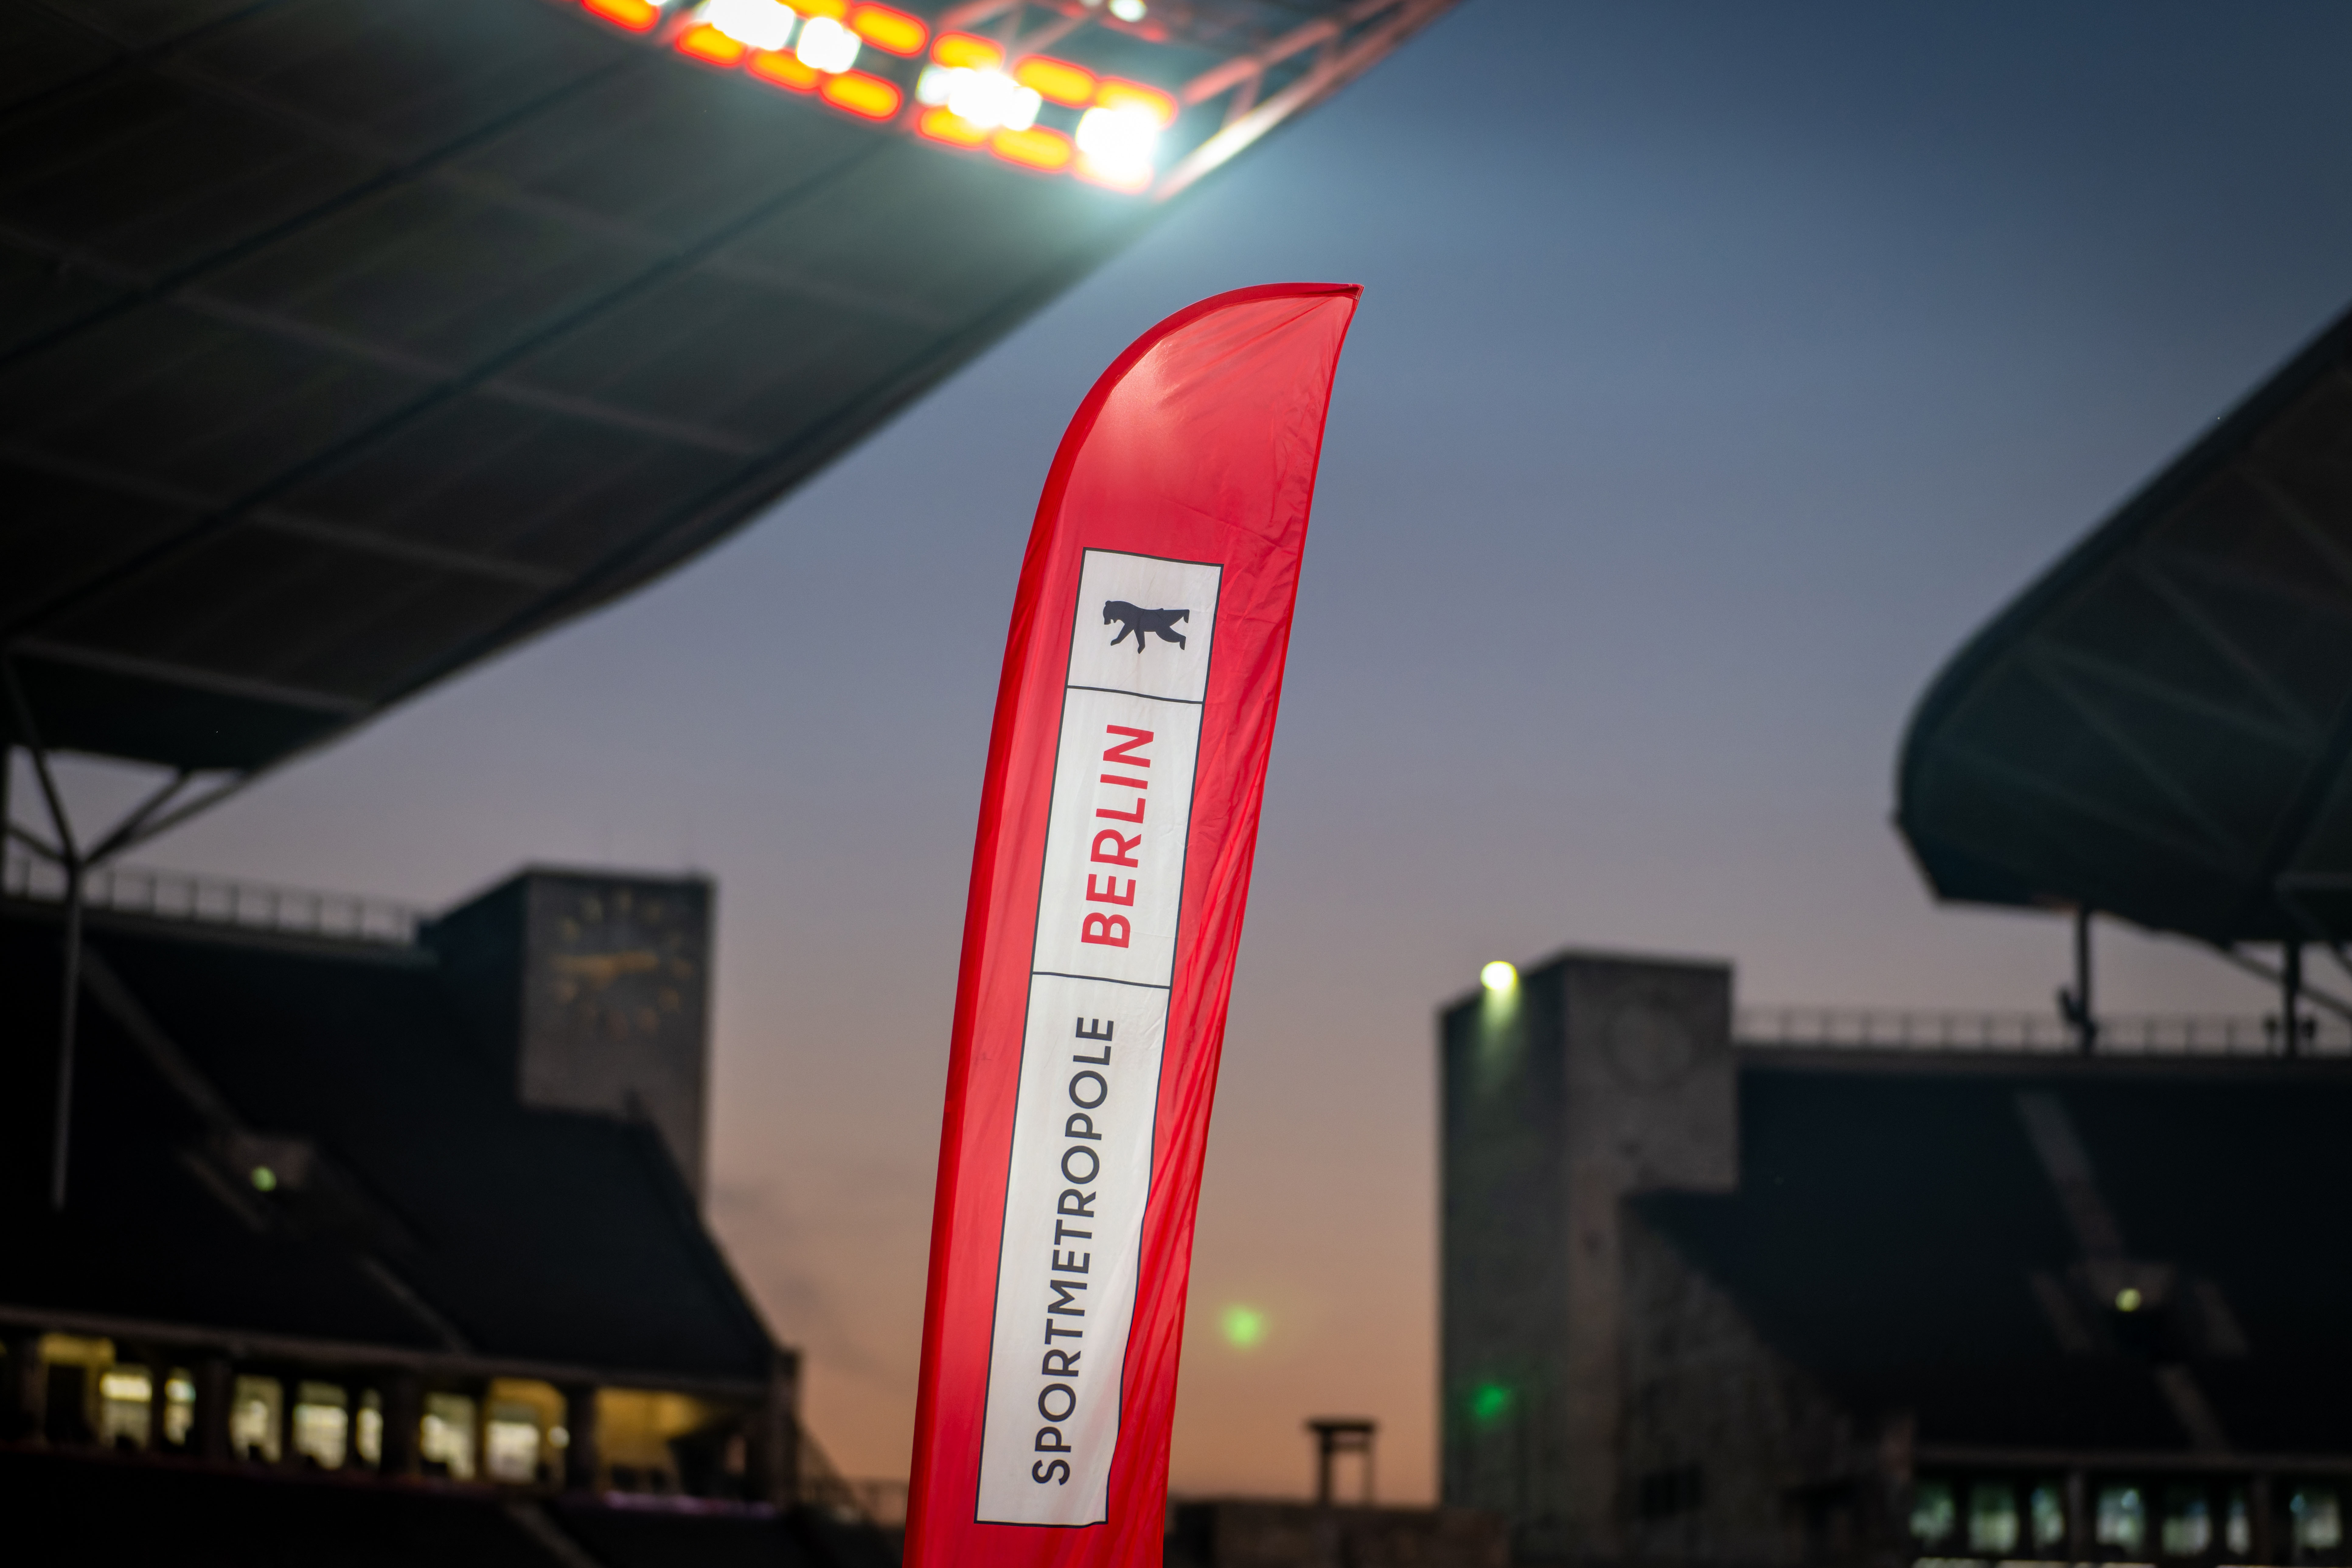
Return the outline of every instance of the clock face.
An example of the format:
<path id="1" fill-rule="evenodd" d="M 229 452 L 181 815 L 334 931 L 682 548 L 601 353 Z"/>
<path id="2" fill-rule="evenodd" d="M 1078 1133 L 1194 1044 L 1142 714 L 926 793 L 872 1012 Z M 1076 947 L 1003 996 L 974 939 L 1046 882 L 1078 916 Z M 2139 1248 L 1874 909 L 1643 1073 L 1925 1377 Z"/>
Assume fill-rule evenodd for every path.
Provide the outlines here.
<path id="1" fill-rule="evenodd" d="M 698 904 L 676 889 L 568 881 L 549 889 L 552 907 L 544 909 L 540 967 L 544 1027 L 567 1037 L 650 1042 L 695 1023 L 703 984 L 706 918 Z"/>

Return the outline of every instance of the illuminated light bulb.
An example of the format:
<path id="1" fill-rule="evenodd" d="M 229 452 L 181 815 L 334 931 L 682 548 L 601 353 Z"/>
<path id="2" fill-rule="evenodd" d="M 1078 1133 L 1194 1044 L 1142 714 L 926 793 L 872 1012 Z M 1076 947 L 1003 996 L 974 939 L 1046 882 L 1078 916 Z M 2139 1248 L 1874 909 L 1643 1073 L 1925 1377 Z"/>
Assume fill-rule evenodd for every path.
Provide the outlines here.
<path id="1" fill-rule="evenodd" d="M 1480 975 L 1482 984 L 1488 990 L 1498 993 L 1509 991 L 1517 985 L 1518 975 L 1515 966 L 1505 961 L 1495 961 L 1487 963 L 1482 968 Z"/>
<path id="2" fill-rule="evenodd" d="M 633 31 L 650 31 L 662 18 L 662 7 L 649 0 L 583 0 L 585 8 L 613 23 Z"/>
<path id="3" fill-rule="evenodd" d="M 1149 115 L 1131 109 L 1097 107 L 1088 110 L 1080 119 L 1076 138 L 1076 148 L 1085 155 L 1090 169 L 1108 183 L 1126 184 L 1149 176 L 1161 130 Z"/>
<path id="4" fill-rule="evenodd" d="M 921 53 L 929 38 L 929 25 L 913 15 L 879 4 L 858 4 L 848 16 L 849 25 L 866 42 L 885 52 L 900 57 L 912 57 Z"/>
<path id="5" fill-rule="evenodd" d="M 710 25 L 705 24 L 689 27 L 676 38 L 674 47 L 682 52 L 717 65 L 730 66 L 740 61 L 747 51 L 744 44 Z"/>
<path id="6" fill-rule="evenodd" d="M 278 1178 L 274 1171 L 266 1164 L 254 1167 L 250 1174 L 251 1184 L 257 1191 L 267 1193 L 273 1191 L 278 1184 Z"/>
<path id="7" fill-rule="evenodd" d="M 960 68 L 933 64 L 926 66 L 918 77 L 915 91 L 916 101 L 926 106 L 938 107 L 947 103 L 955 79 Z"/>
<path id="8" fill-rule="evenodd" d="M 1164 128 L 1172 123 L 1177 116 L 1178 105 L 1171 95 L 1156 88 L 1118 78 L 1104 78 L 1099 82 L 1095 92 L 1095 102 L 1103 108 L 1127 110 L 1147 115 L 1156 125 Z"/>
<path id="9" fill-rule="evenodd" d="M 962 147 L 976 147 L 985 143 L 989 136 L 988 128 L 972 124 L 944 106 L 929 108 L 918 121 L 917 129 L 919 134 L 930 139 Z"/>
<path id="10" fill-rule="evenodd" d="M 1038 92 L 1045 100 L 1070 107 L 1084 106 L 1093 100 L 1097 86 L 1094 74 L 1080 67 L 1047 57 L 1036 56 L 1021 60 L 1013 73 L 1015 81 Z"/>
<path id="11" fill-rule="evenodd" d="M 2136 1312 L 2142 1306 L 2143 1297 L 2137 1288 L 2126 1287 L 2117 1293 L 2115 1305 L 2118 1310 L 2126 1313 Z"/>
<path id="12" fill-rule="evenodd" d="M 740 43 L 763 50 L 780 50 L 785 47 L 798 17 L 793 10 L 777 0 L 709 0 L 698 16 L 701 22 Z"/>
<path id="13" fill-rule="evenodd" d="M 1004 54 L 1001 47 L 990 40 L 964 33 L 949 33 L 940 36 L 932 46 L 931 58 L 941 67 L 979 70 L 992 70 L 1002 67 Z"/>
<path id="14" fill-rule="evenodd" d="M 887 120 L 897 112 L 902 102 L 901 91 L 894 83 L 868 73 L 853 71 L 834 76 L 820 89 L 820 96 L 838 108 L 871 120 Z"/>
<path id="15" fill-rule="evenodd" d="M 780 51 L 763 51 L 753 54 L 748 67 L 750 73 L 772 84 L 793 91 L 806 92 L 814 90 L 822 79 L 821 74 L 804 64 L 794 54 Z"/>
<path id="16" fill-rule="evenodd" d="M 1046 172 L 1057 172 L 1070 163 L 1074 152 L 1069 139 L 1059 132 L 1045 127 L 1001 129 L 991 139 L 991 151 L 1007 161 Z"/>
<path id="17" fill-rule="evenodd" d="M 862 46 L 858 36 L 836 19 L 814 16 L 802 27 L 800 43 L 794 52 L 802 63 L 816 70 L 830 73 L 846 72 L 854 67 Z"/>
<path id="18" fill-rule="evenodd" d="M 1108 10 L 1115 18 L 1131 24 L 1139 23 L 1145 18 L 1148 9 L 1145 0 L 1108 0 Z"/>
<path id="19" fill-rule="evenodd" d="M 947 87 L 945 104 L 957 116 L 976 125 L 1024 132 L 1033 126 L 1044 100 L 1034 89 L 1023 87 L 998 71 L 964 70 L 954 72 Z"/>

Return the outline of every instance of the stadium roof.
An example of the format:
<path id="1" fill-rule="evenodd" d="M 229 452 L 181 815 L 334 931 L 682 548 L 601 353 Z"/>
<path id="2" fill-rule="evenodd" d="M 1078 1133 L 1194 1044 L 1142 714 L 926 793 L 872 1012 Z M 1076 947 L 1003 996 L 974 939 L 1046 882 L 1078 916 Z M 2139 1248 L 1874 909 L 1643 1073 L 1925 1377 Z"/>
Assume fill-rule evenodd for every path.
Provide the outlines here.
<path id="1" fill-rule="evenodd" d="M 1981 903 L 2089 908 L 2219 944 L 2267 940 L 2341 942 L 2352 930 L 2352 316 L 2335 324 L 2059 562 L 1958 652 L 1923 697 L 1902 749 L 1897 823 L 1938 896 Z"/>
<path id="2" fill-rule="evenodd" d="M 1454 0 L 1107 0 L 888 6 L 836 0 L 0 0 L 0 651 L 24 700 L 0 703 L 0 738 L 190 769 L 249 773 L 337 733 L 457 669 L 645 583 L 741 524 L 1112 253 L 1201 177 L 1351 79 Z"/>

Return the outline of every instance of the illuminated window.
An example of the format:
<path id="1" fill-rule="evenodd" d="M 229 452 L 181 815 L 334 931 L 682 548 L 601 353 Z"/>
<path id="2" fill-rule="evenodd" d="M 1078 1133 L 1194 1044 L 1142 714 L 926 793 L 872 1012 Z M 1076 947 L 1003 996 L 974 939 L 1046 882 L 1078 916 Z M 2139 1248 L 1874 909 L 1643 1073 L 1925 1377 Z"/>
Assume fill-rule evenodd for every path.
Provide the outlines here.
<path id="1" fill-rule="evenodd" d="M 1948 1483 L 1924 1480 L 1916 1489 L 1910 1521 L 1911 1534 L 1922 1543 L 1932 1545 L 1942 1542 L 1953 1534 L 1958 1523 L 1957 1509 L 1953 1489 Z"/>
<path id="2" fill-rule="evenodd" d="M 373 1389 L 364 1393 L 353 1423 L 353 1447 L 358 1458 L 362 1464 L 372 1467 L 381 1466 L 383 1426 L 381 1395 Z"/>
<path id="3" fill-rule="evenodd" d="M 2209 1501 L 2200 1489 L 2175 1487 L 2168 1489 L 2159 1540 L 2165 1556 L 2193 1556 L 2205 1554 L 2211 1543 L 2213 1531 Z"/>
<path id="4" fill-rule="evenodd" d="M 431 1394 L 426 1396 L 419 1433 L 419 1458 L 454 1479 L 471 1479 L 475 1473 L 476 1401 L 455 1394 Z"/>
<path id="5" fill-rule="evenodd" d="M 234 1382 L 230 1410 L 229 1431 L 232 1451 L 243 1458 L 276 1464 L 281 1457 L 278 1417 L 283 1397 L 282 1385 L 275 1379 L 240 1375 Z"/>
<path id="6" fill-rule="evenodd" d="M 2066 1535 L 2066 1521 L 2063 1500 L 2058 1487 L 2043 1484 L 2033 1489 L 2030 1496 L 2029 1510 L 2032 1543 L 2037 1549 L 2047 1549 L 2063 1542 Z"/>
<path id="7" fill-rule="evenodd" d="M 2020 1538 L 2020 1521 L 2013 1489 L 2005 1484 L 1979 1483 L 1970 1488 L 1968 1518 L 1969 1548 L 1975 1552 L 2007 1555 L 2014 1550 Z"/>
<path id="8" fill-rule="evenodd" d="M 291 1428 L 295 1454 L 323 1469 L 340 1469 L 345 1462 L 350 1433 L 348 1393 L 338 1385 L 305 1381 L 298 1385 Z"/>
<path id="9" fill-rule="evenodd" d="M 541 1437 L 537 1413 L 529 1405 L 503 1402 L 491 1405 L 485 1436 L 485 1465 L 490 1479 L 506 1482 L 529 1483 L 536 1479 L 541 1458 Z"/>
<path id="10" fill-rule="evenodd" d="M 2294 1542 L 2298 1548 L 2317 1551 L 2332 1551 L 2342 1543 L 2343 1534 L 2337 1495 L 2333 1488 L 2299 1488 L 2292 1494 L 2289 1508 L 2292 1518 Z"/>
<path id="11" fill-rule="evenodd" d="M 100 1408 L 99 1440 L 109 1447 L 144 1447 L 148 1445 L 152 1386 L 149 1371 L 144 1367 L 117 1364 L 99 1377 Z"/>
<path id="12" fill-rule="evenodd" d="M 2095 1535 L 2099 1545 L 2112 1546 L 2128 1553 L 2139 1553 L 2147 1542 L 2147 1514 L 2145 1499 L 2137 1487 L 2105 1487 L 2098 1493 L 2095 1510 Z"/>
<path id="13" fill-rule="evenodd" d="M 165 1383 L 164 1441 L 173 1447 L 185 1447 L 194 1422 L 194 1388 L 191 1374 L 184 1369 L 173 1369 Z"/>

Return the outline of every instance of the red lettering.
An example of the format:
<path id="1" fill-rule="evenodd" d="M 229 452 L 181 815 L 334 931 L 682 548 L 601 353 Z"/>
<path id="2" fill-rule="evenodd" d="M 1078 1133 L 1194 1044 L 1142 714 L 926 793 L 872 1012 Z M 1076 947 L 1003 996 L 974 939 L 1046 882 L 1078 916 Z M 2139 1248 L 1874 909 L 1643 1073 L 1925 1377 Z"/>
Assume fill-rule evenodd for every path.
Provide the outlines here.
<path id="1" fill-rule="evenodd" d="M 1139 824 L 1143 819 L 1146 801 L 1139 796 L 1132 813 L 1124 813 L 1107 808 L 1097 808 L 1097 817 Z"/>
<path id="2" fill-rule="evenodd" d="M 1100 783 L 1141 790 L 1148 790 L 1148 781 L 1140 778 L 1119 776 L 1106 773 L 1100 776 Z"/>
<path id="3" fill-rule="evenodd" d="M 1106 884 L 1099 892 L 1096 887 L 1097 878 L 1090 873 L 1087 878 L 1087 901 L 1108 903 L 1122 906 L 1132 906 L 1135 901 L 1136 879 L 1129 879 L 1125 897 L 1120 896 L 1118 891 L 1118 879 L 1114 874 L 1104 879 Z"/>
<path id="4" fill-rule="evenodd" d="M 1127 917 L 1097 913 L 1087 914 L 1082 925 L 1081 942 L 1126 948 L 1129 942 L 1129 923 Z"/>
<path id="5" fill-rule="evenodd" d="M 1097 832 L 1094 837 L 1090 858 L 1094 863 L 1132 868 L 1139 867 L 1139 861 L 1130 857 L 1141 842 L 1141 834 L 1129 838 L 1121 837 L 1116 829 L 1107 828 Z M 1114 853 L 1105 854 L 1106 841 Z"/>
<path id="6" fill-rule="evenodd" d="M 1137 748 L 1150 743 L 1154 738 L 1153 731 L 1113 724 L 1105 726 L 1108 734 L 1127 736 L 1131 738 L 1105 751 L 1102 761 L 1143 768 L 1152 765 L 1150 759 L 1132 754 Z"/>

